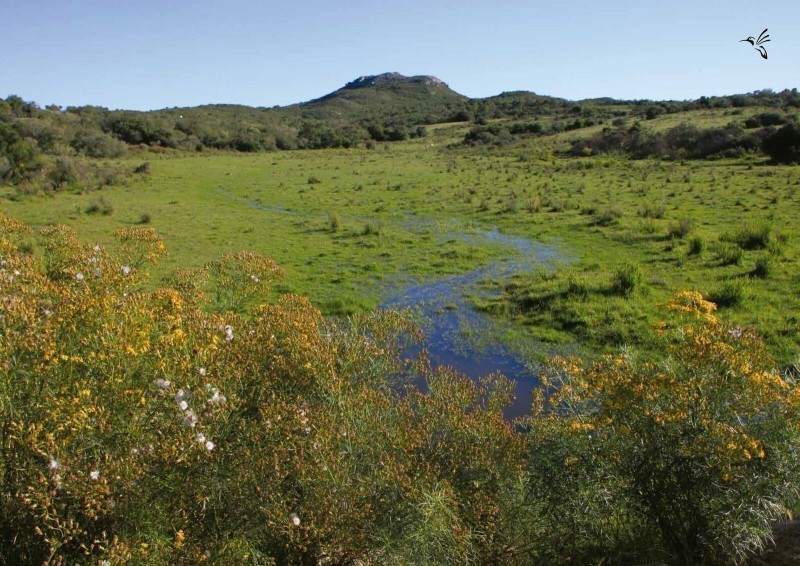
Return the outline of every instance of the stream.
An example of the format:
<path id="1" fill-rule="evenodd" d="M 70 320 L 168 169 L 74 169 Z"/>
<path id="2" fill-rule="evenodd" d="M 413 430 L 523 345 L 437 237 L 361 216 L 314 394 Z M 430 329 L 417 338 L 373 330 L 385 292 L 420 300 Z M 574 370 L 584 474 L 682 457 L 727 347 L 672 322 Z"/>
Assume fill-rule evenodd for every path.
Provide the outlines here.
<path id="1" fill-rule="evenodd" d="M 505 410 L 505 417 L 512 419 L 528 413 L 532 397 L 531 391 L 538 383 L 535 366 L 522 353 L 510 347 L 503 338 L 505 329 L 502 322 L 478 311 L 472 302 L 475 297 L 485 297 L 490 293 L 479 284 L 488 279 L 505 280 L 515 274 L 532 272 L 566 260 L 562 251 L 555 245 L 549 245 L 501 232 L 495 227 L 488 230 L 456 218 L 434 219 L 403 212 L 395 220 L 401 228 L 416 234 L 432 234 L 443 243 L 454 239 L 474 245 L 496 244 L 509 252 L 506 257 L 462 274 L 432 281 L 418 282 L 408 279 L 396 279 L 383 289 L 380 308 L 410 309 L 420 321 L 425 334 L 424 343 L 407 349 L 404 354 L 410 358 L 426 348 L 433 366 L 449 366 L 473 379 L 498 371 L 516 382 L 515 401 Z M 326 216 L 246 201 L 247 206 L 267 212 L 315 218 Z M 232 199 L 237 197 L 219 186 L 218 191 Z M 360 220 L 378 222 L 376 218 L 356 217 Z"/>
<path id="2" fill-rule="evenodd" d="M 473 379 L 498 371 L 516 382 L 515 401 L 505 410 L 505 416 L 511 419 L 527 414 L 532 397 L 531 391 L 538 383 L 535 367 L 521 353 L 509 347 L 503 339 L 504 329 L 499 321 L 478 311 L 473 304 L 471 297 L 487 296 L 488 292 L 479 285 L 485 279 L 508 279 L 512 274 L 532 272 L 562 259 L 557 247 L 502 233 L 495 228 L 487 231 L 442 234 L 442 239 L 457 237 L 474 244 L 489 243 L 501 245 L 516 253 L 502 261 L 495 261 L 464 274 L 423 283 L 408 283 L 397 291 L 389 293 L 381 304 L 380 308 L 410 309 L 421 318 L 425 336 L 424 344 L 407 349 L 406 356 L 415 356 L 424 346 L 433 365 L 449 366 Z"/>

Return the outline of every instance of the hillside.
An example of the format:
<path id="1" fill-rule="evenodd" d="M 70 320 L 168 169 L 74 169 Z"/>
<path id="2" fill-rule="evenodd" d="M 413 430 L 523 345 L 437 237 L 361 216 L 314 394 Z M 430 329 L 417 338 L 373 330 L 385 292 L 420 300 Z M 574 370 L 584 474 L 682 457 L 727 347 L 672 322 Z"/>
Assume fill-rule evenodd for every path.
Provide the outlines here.
<path id="1" fill-rule="evenodd" d="M 800 157 L 800 132 L 795 124 L 800 101 L 798 90 L 766 91 L 723 97 L 702 97 L 695 101 L 618 101 L 606 98 L 572 101 L 525 92 L 510 92 L 475 100 L 457 93 L 437 77 L 386 73 L 354 79 L 339 89 L 314 100 L 284 107 L 256 108 L 238 105 L 212 105 L 141 112 L 89 106 L 61 108 L 53 105 L 43 109 L 14 95 L 0 101 L 0 178 L 13 184 L 27 183 L 30 191 L 56 190 L 82 177 L 95 177 L 91 183 L 105 184 L 108 173 L 80 175 L 72 161 L 75 157 L 105 158 L 121 156 L 134 147 L 197 151 L 209 149 L 254 152 L 297 149 L 372 147 L 377 143 L 401 141 L 427 135 L 426 125 L 448 122 L 471 122 L 474 127 L 462 140 L 469 144 L 508 145 L 530 137 L 578 131 L 583 140 L 571 136 L 574 152 L 623 151 L 636 158 L 645 155 L 678 155 L 679 151 L 663 151 L 653 139 L 628 130 L 637 121 L 653 122 L 642 131 L 666 131 L 665 124 L 723 128 L 709 133 L 681 132 L 676 147 L 691 157 L 705 157 L 723 152 L 764 152 L 781 161 L 790 162 Z M 778 127 L 785 127 L 781 135 L 767 143 Z M 693 147 L 698 139 L 704 149 L 696 152 Z M 698 112 L 704 112 L 704 121 L 698 121 Z"/>
<path id="2" fill-rule="evenodd" d="M 398 73 L 385 73 L 374 76 L 364 76 L 349 82 L 341 88 L 320 98 L 282 109 L 289 112 L 295 111 L 304 118 L 322 119 L 341 118 L 349 119 L 362 123 L 428 124 L 446 121 L 466 109 L 469 99 L 449 88 L 447 84 L 435 77 L 429 76 L 406 77 Z"/>

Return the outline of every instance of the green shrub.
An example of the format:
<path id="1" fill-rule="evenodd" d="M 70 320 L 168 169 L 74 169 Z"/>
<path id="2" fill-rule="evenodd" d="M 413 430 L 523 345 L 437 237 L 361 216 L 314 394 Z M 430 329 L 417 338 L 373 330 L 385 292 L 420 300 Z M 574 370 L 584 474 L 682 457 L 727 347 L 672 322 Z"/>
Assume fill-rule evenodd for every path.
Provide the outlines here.
<path id="1" fill-rule="evenodd" d="M 119 157 L 125 154 L 127 150 L 126 144 L 110 135 L 98 130 L 82 129 L 75 133 L 70 145 L 77 152 L 89 157 L 98 158 L 112 158 Z"/>
<path id="2" fill-rule="evenodd" d="M 677 238 L 681 239 L 684 238 L 691 232 L 693 225 L 692 220 L 684 218 L 679 221 L 679 222 L 671 224 L 668 230 L 668 236 L 672 238 Z"/>
<path id="3" fill-rule="evenodd" d="M 568 276 L 565 293 L 568 296 L 586 300 L 589 295 L 589 287 L 584 279 L 571 272 Z"/>
<path id="4" fill-rule="evenodd" d="M 691 238 L 689 242 L 689 255 L 699 255 L 702 253 L 704 246 L 704 242 L 702 238 L 698 236 L 694 236 L 696 237 Z"/>
<path id="5" fill-rule="evenodd" d="M 741 248 L 737 246 L 721 244 L 717 247 L 716 254 L 722 266 L 733 265 L 740 265 L 743 256 L 743 252 Z"/>
<path id="6" fill-rule="evenodd" d="M 617 220 L 623 215 L 620 209 L 613 207 L 608 207 L 600 212 L 593 218 L 592 223 L 593 225 L 602 226 L 610 226 L 616 224 Z"/>
<path id="7" fill-rule="evenodd" d="M 650 203 L 643 205 L 639 212 L 639 215 L 645 218 L 650 218 L 659 219 L 663 218 L 666 212 L 666 206 L 661 203 Z"/>
<path id="8" fill-rule="evenodd" d="M 767 249 L 773 241 L 777 241 L 771 224 L 764 221 L 746 224 L 738 231 L 731 234 L 724 234 L 721 239 L 735 243 L 741 248 L 745 250 Z"/>
<path id="9" fill-rule="evenodd" d="M 85 214 L 101 214 L 107 216 L 113 215 L 114 209 L 112 204 L 103 197 L 102 196 L 96 200 L 89 204 L 85 210 Z"/>
<path id="10" fill-rule="evenodd" d="M 341 227 L 341 222 L 339 216 L 335 213 L 328 213 L 329 221 L 329 228 L 331 232 L 338 232 Z"/>
<path id="11" fill-rule="evenodd" d="M 623 296 L 629 296 L 639 287 L 643 280 L 644 275 L 640 267 L 637 265 L 629 263 L 625 263 L 616 270 L 613 277 L 611 288 L 612 293 Z"/>
<path id="12" fill-rule="evenodd" d="M 758 278 L 765 279 L 769 278 L 773 270 L 772 258 L 769 256 L 760 256 L 756 261 L 755 266 L 753 272 L 753 276 Z"/>
<path id="13" fill-rule="evenodd" d="M 749 295 L 749 288 L 745 280 L 738 279 L 724 281 L 715 291 L 709 294 L 709 300 L 721 307 L 731 307 L 739 305 L 746 300 Z"/>
<path id="14" fill-rule="evenodd" d="M 362 230 L 361 234 L 366 236 L 371 235 L 379 235 L 381 231 L 380 225 L 372 222 L 367 222 L 364 226 Z"/>
<path id="15" fill-rule="evenodd" d="M 144 176 L 149 176 L 152 172 L 152 165 L 148 162 L 144 162 L 136 167 L 134 170 L 134 173 Z"/>
<path id="16" fill-rule="evenodd" d="M 557 562 L 566 555 L 586 564 L 601 554 L 613 563 L 664 563 L 685 564 L 744 563 L 751 554 L 766 547 L 771 536 L 772 521 L 786 517 L 798 501 L 796 460 L 800 453 L 796 424 L 800 416 L 795 384 L 784 381 L 767 354 L 763 342 L 751 331 L 721 323 L 712 316 L 713 306 L 696 293 L 681 293 L 667 306 L 684 314 L 684 318 L 660 331 L 661 363 L 626 352 L 591 363 L 572 358 L 552 360 L 551 370 L 542 375 L 533 417 L 528 426 L 530 484 L 529 501 L 553 530 L 545 547 L 556 550 L 553 555 L 543 555 L 543 562 Z"/>

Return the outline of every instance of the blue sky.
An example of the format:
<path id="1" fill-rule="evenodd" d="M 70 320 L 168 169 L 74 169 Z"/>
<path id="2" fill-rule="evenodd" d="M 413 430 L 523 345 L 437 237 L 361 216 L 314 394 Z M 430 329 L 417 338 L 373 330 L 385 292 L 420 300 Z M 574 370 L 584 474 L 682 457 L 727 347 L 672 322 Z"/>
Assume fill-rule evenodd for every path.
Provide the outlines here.
<path id="1" fill-rule="evenodd" d="M 0 97 L 15 94 L 40 104 L 91 105 L 142 110 L 210 103 L 236 103 L 258 106 L 284 105 L 319 97 L 362 75 L 396 71 L 406 75 L 425 74 L 438 76 L 455 90 L 470 97 L 483 97 L 517 89 L 574 99 L 607 96 L 618 98 L 687 99 L 708 95 L 800 87 L 800 1 L 615 2 L 587 1 L 384 1 L 320 0 L 207 2 L 203 0 L 116 1 L 50 0 L 0 0 Z M 766 62 L 742 38 L 760 33 L 767 26 L 771 35 Z"/>

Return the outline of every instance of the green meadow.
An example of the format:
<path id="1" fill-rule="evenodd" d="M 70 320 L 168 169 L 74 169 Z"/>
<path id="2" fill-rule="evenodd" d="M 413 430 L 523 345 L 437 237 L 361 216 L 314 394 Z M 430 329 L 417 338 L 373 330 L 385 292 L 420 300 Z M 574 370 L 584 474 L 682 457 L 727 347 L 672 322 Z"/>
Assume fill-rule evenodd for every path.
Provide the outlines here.
<path id="1" fill-rule="evenodd" d="M 137 149 L 108 165 L 131 167 L 150 162 L 150 175 L 135 175 L 125 184 L 89 191 L 62 191 L 45 195 L 20 196 L 13 187 L 2 188 L 0 206 L 4 213 L 33 225 L 63 223 L 74 227 L 82 239 L 112 245 L 114 231 L 146 222 L 160 233 L 171 253 L 156 270 L 156 279 L 165 277 L 175 268 L 200 266 L 226 252 L 245 250 L 263 253 L 285 268 L 288 276 L 273 291 L 305 294 L 326 314 L 345 314 L 374 309 L 390 289 L 409 281 L 429 281 L 468 272 L 496 260 L 513 259 L 518 252 L 478 235 L 496 228 L 501 233 L 555 245 L 562 257 L 539 271 L 482 283 L 486 291 L 473 297 L 474 304 L 506 327 L 514 340 L 577 345 L 589 352 L 603 352 L 638 344 L 642 329 L 660 319 L 660 306 L 679 290 L 696 290 L 718 304 L 721 319 L 758 329 L 783 367 L 798 361 L 800 296 L 799 246 L 800 178 L 796 165 L 770 165 L 758 155 L 712 160 L 633 160 L 613 155 L 574 157 L 566 155 L 570 142 L 591 129 L 529 139 L 499 147 L 462 146 L 468 124 L 430 125 L 427 137 L 366 148 L 299 150 L 250 154 Z M 647 122 L 654 132 L 677 125 L 677 116 L 667 115 Z M 728 120 L 720 111 L 704 111 L 701 117 L 706 128 Z"/>

